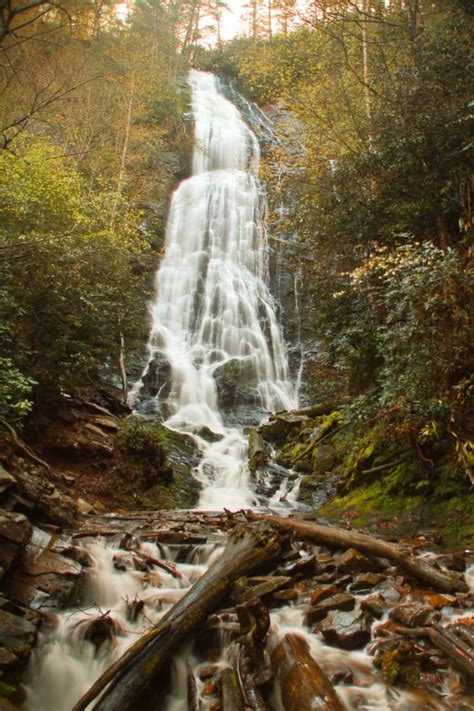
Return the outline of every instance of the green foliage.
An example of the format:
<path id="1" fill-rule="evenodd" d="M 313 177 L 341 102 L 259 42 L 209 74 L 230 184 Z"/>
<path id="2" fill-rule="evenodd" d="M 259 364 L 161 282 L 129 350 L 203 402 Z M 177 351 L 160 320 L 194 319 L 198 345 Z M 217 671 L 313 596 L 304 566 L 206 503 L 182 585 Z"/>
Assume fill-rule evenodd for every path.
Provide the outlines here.
<path id="1" fill-rule="evenodd" d="M 285 235 L 297 232 L 305 246 L 306 284 L 312 292 L 313 324 L 321 343 L 320 366 L 337 377 L 341 394 L 350 393 L 355 399 L 350 415 L 361 420 L 382 416 L 394 435 L 404 438 L 410 432 L 423 443 L 423 430 L 434 420 L 444 438 L 454 417 L 460 459 L 467 460 L 465 431 L 467 406 L 466 399 L 472 367 L 469 344 L 472 321 L 469 306 L 472 295 L 472 256 L 467 249 L 474 225 L 472 182 L 472 92 L 473 86 L 472 17 L 459 2 L 432 7 L 420 2 L 414 15 L 407 8 L 382 5 L 373 6 L 370 23 L 361 23 L 357 14 L 343 7 L 315 23 L 310 15 L 290 35 L 229 47 L 226 60 L 231 58 L 240 87 L 260 103 L 271 101 L 291 110 L 292 122 L 305 150 L 295 151 L 293 144 L 286 147 L 292 161 L 291 168 L 278 174 L 277 208 L 281 203 L 281 193 L 290 213 L 286 219 L 275 216 L 276 227 Z"/>
<path id="2" fill-rule="evenodd" d="M 168 439 L 162 427 L 152 422 L 145 421 L 138 417 L 130 417 L 121 423 L 118 433 L 118 439 L 125 459 L 125 463 L 122 474 L 128 479 L 130 477 L 138 481 L 145 489 L 155 485 L 160 482 L 169 484 L 173 478 L 173 468 L 169 460 Z"/>
<path id="3" fill-rule="evenodd" d="M 29 398 L 33 387 L 36 382 L 31 379 L 26 377 L 18 370 L 13 365 L 11 359 L 0 357 L 0 417 L 12 422 L 20 420 L 31 410 L 32 402 Z"/>
<path id="4" fill-rule="evenodd" d="M 118 433 L 118 438 L 121 446 L 124 452 L 135 455 L 140 455 L 150 460 L 160 464 L 166 456 L 166 449 L 167 439 L 165 434 L 160 426 L 136 416 L 128 418 L 121 423 Z"/>
<path id="5" fill-rule="evenodd" d="M 121 202 L 115 208 L 120 216 L 120 226 L 111 227 L 112 202 L 108 190 L 91 190 L 74 166 L 58 157 L 53 146 L 45 140 L 29 140 L 17 144 L 18 157 L 5 152 L 0 155 L 0 270 L 2 286 L 0 292 L 0 345 L 10 364 L 10 372 L 20 371 L 30 385 L 33 381 L 45 387 L 75 387 L 96 376 L 98 369 L 107 358 L 118 358 L 121 334 L 128 343 L 141 336 L 146 322 L 144 304 L 137 301 L 136 294 L 147 292 L 143 280 L 133 273 L 133 262 L 144 246 L 137 230 L 138 215 Z M 25 411 L 20 399 L 17 406 Z"/>

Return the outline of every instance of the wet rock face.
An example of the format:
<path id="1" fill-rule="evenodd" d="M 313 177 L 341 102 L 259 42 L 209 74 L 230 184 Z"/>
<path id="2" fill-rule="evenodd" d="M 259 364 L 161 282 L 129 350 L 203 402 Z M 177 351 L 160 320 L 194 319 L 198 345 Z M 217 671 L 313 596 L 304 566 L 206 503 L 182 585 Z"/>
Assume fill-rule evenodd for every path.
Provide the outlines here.
<path id="1" fill-rule="evenodd" d="M 23 548 L 29 539 L 32 531 L 32 526 L 26 517 L 22 514 L 0 510 L 0 580 L 18 558 Z"/>
<path id="2" fill-rule="evenodd" d="M 21 459 L 13 457 L 9 462 L 9 470 L 3 469 L 9 479 L 14 481 L 5 489 L 0 488 L 0 505 L 4 510 L 12 512 L 20 512 L 33 521 L 42 521 L 72 528 L 77 520 L 78 511 L 72 498 L 60 492 L 58 488 L 47 478 L 42 468 L 28 463 Z"/>
<path id="3" fill-rule="evenodd" d="M 140 395 L 142 397 L 154 397 L 158 396 L 162 399 L 166 399 L 169 395 L 171 390 L 171 378 L 172 370 L 171 365 L 164 355 L 160 352 L 156 352 L 149 364 L 145 373 L 142 377 L 143 385 Z"/>
<path id="4" fill-rule="evenodd" d="M 240 404 L 254 404 L 258 403 L 258 399 L 254 384 L 253 371 L 251 364 L 243 360 L 233 358 L 217 367 L 213 374 L 216 386 L 218 401 L 218 407 L 224 409 L 228 409 Z"/>
<path id="5" fill-rule="evenodd" d="M 9 575 L 5 590 L 9 597 L 23 605 L 28 605 L 38 609 L 44 609 L 61 607 L 72 603 L 79 591 L 82 575 L 82 566 L 77 562 L 63 555 L 55 550 L 55 538 L 37 528 L 33 528 L 31 538 L 22 550 L 13 570 Z"/>
<path id="6" fill-rule="evenodd" d="M 364 646 L 369 642 L 370 638 L 371 619 L 368 613 L 358 610 L 347 611 L 338 610 L 328 613 L 327 617 L 320 623 L 318 627 L 327 643 L 348 650 L 358 649 Z"/>
<path id="7" fill-rule="evenodd" d="M 21 607 L 0 596 L 0 709 L 17 708 L 13 704 L 20 703 L 24 700 L 24 693 L 19 686 L 24 674 L 34 645 L 36 641 L 38 628 L 40 623 L 40 616 L 34 612 Z"/>

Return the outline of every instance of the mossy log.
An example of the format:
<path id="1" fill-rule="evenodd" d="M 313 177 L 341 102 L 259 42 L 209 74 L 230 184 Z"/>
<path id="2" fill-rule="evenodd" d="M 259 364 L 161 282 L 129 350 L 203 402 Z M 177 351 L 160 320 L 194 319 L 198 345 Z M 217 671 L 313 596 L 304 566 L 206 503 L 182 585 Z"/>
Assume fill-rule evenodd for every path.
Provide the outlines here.
<path id="1" fill-rule="evenodd" d="M 271 656 L 272 666 L 276 676 L 276 681 L 279 688 L 282 704 L 285 711 L 329 711 L 344 711 L 344 707 L 337 696 L 331 683 L 311 655 L 306 640 L 298 634 L 289 633 L 280 641 L 274 649 Z"/>
<path id="2" fill-rule="evenodd" d="M 453 572 L 439 570 L 425 560 L 413 556 L 410 550 L 400 545 L 394 544 L 354 530 L 347 530 L 340 528 L 312 523 L 308 523 L 276 516 L 266 516 L 247 511 L 246 517 L 250 520 L 265 520 L 292 532 L 299 537 L 334 548 L 354 548 L 365 554 L 372 555 L 390 560 L 406 572 L 444 593 L 459 592 L 468 592 L 468 587 L 463 577 Z"/>
<path id="3" fill-rule="evenodd" d="M 310 418 L 326 415 L 351 402 L 351 398 L 345 397 L 337 400 L 325 402 L 297 409 L 290 410 L 287 414 L 294 415 L 301 415 Z M 281 413 L 277 413 L 278 417 Z"/>
<path id="4" fill-rule="evenodd" d="M 105 689 L 103 695 L 93 708 L 97 711 L 134 711 L 138 709 L 155 709 L 160 675 L 178 648 L 208 617 L 227 597 L 236 579 L 254 571 L 267 561 L 277 557 L 280 552 L 282 535 L 276 528 L 263 521 L 256 526 L 238 525 L 230 535 L 228 543 L 223 554 L 169 611 L 163 617 L 158 623 L 144 635 L 113 665 L 99 679 L 75 706 L 73 711 L 82 711 Z"/>

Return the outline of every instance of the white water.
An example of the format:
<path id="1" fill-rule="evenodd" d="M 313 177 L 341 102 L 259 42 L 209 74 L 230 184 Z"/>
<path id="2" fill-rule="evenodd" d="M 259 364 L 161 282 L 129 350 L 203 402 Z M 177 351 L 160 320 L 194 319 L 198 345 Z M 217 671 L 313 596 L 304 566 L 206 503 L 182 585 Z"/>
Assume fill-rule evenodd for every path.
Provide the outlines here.
<path id="1" fill-rule="evenodd" d="M 149 365 L 158 352 L 171 364 L 171 391 L 166 401 L 171 415 L 165 424 L 177 430 L 191 432 L 207 427 L 223 436 L 222 441 L 209 445 L 200 440 L 204 453 L 197 475 L 204 485 L 199 507 L 208 509 L 237 508 L 256 504 L 245 459 L 246 447 L 240 431 L 225 426 L 220 412 L 215 377 L 216 371 L 229 363 L 237 369 L 237 379 L 243 383 L 254 405 L 268 412 L 295 407 L 295 390 L 290 378 L 286 348 L 279 327 L 272 298 L 267 286 L 265 211 L 264 194 L 258 178 L 260 151 L 256 136 L 244 122 L 239 110 L 219 92 L 218 80 L 213 75 L 192 70 L 189 76 L 195 125 L 195 145 L 192 176 L 180 184 L 172 199 L 166 233 L 165 254 L 156 276 L 156 298 L 152 308 L 152 326 L 149 344 Z M 132 401 L 136 400 L 142 384 L 139 380 L 132 393 Z"/>

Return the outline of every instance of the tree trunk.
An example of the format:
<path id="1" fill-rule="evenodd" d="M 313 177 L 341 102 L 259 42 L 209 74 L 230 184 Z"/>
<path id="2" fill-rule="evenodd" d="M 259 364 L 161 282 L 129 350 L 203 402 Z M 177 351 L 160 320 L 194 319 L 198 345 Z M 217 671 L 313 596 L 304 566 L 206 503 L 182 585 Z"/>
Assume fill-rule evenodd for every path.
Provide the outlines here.
<path id="1" fill-rule="evenodd" d="M 226 598 L 236 579 L 253 571 L 265 562 L 279 555 L 281 537 L 275 528 L 262 521 L 258 527 L 238 526 L 232 532 L 224 553 L 170 610 L 163 617 L 158 624 L 146 633 L 108 670 L 101 677 L 76 705 L 73 711 L 83 711 L 106 686 L 105 693 L 93 708 L 97 711 L 132 711 L 156 708 L 155 692 L 160 673 L 164 670 L 172 655 Z"/>
<path id="2" fill-rule="evenodd" d="M 344 711 L 344 707 L 338 698 L 331 683 L 311 655 L 306 640 L 297 634 L 289 632 L 274 649 L 271 656 L 272 666 L 275 672 L 277 684 L 279 688 L 283 707 L 285 711 L 335 711 Z"/>
<path id="3" fill-rule="evenodd" d="M 425 560 L 413 556 L 410 551 L 403 547 L 356 531 L 322 525 L 313 523 L 309 524 L 276 516 L 264 516 L 248 512 L 247 517 L 251 520 L 263 519 L 291 531 L 299 536 L 317 543 L 337 548 L 354 548 L 365 554 L 373 555 L 390 560 L 407 572 L 442 592 L 465 592 L 469 589 L 463 578 L 455 573 L 439 570 Z"/>

